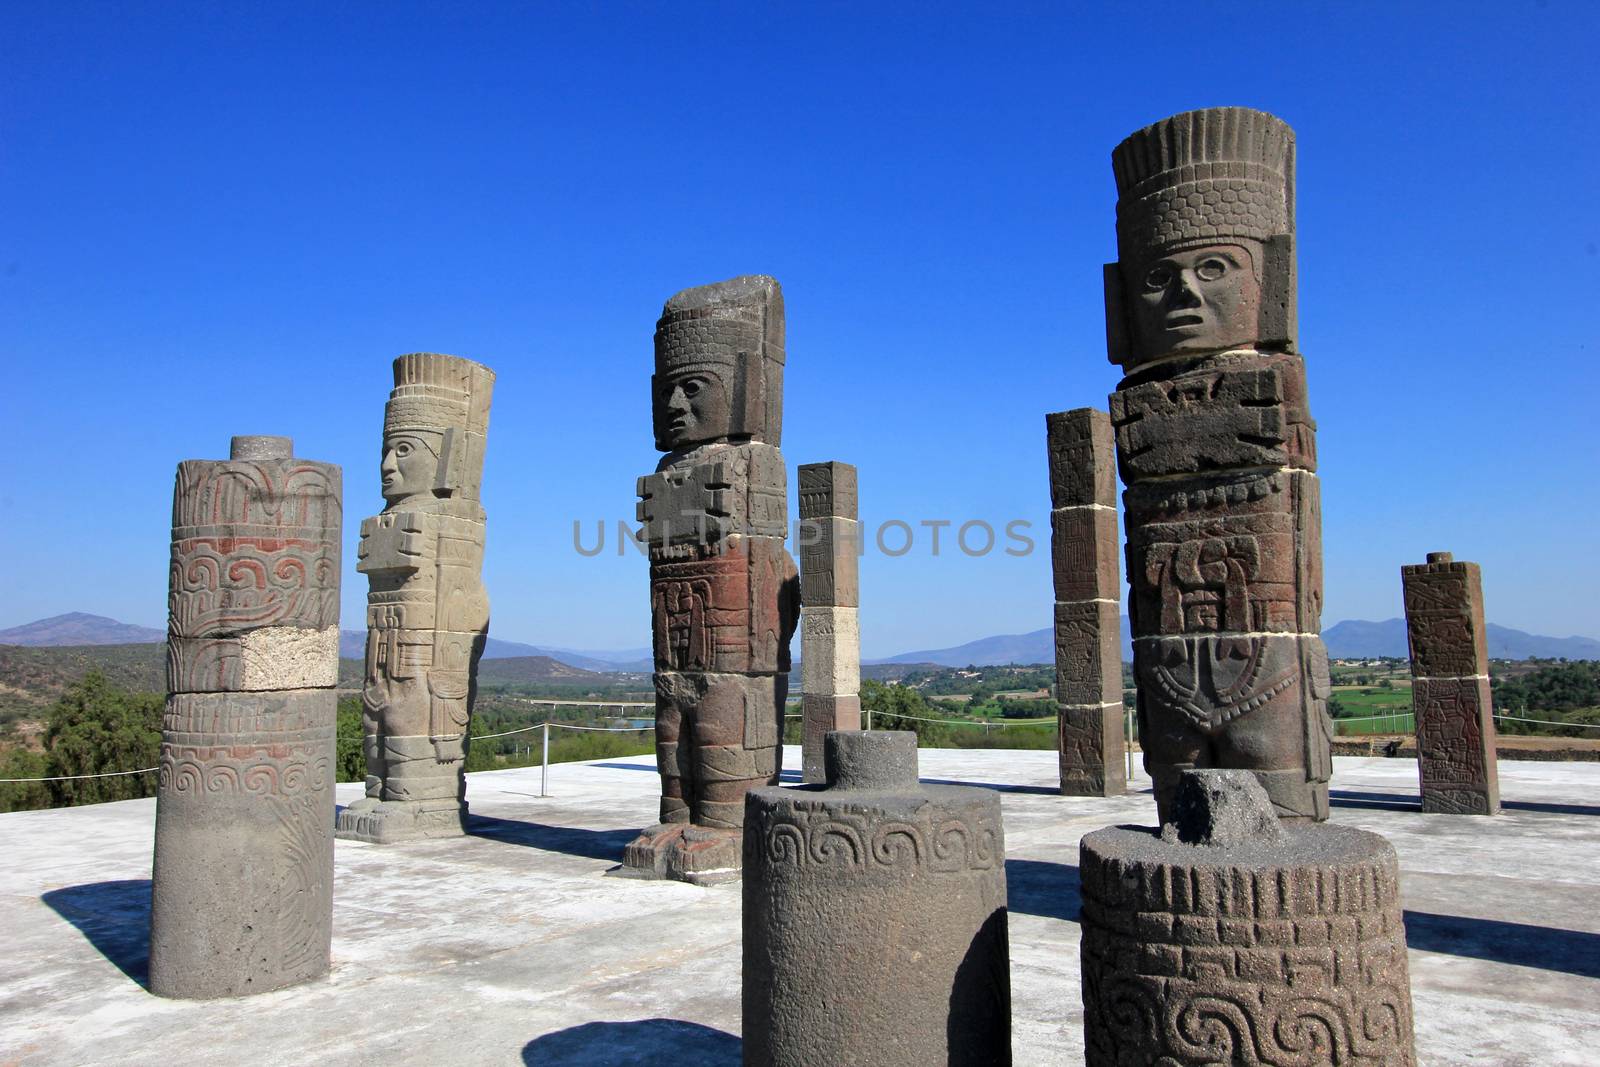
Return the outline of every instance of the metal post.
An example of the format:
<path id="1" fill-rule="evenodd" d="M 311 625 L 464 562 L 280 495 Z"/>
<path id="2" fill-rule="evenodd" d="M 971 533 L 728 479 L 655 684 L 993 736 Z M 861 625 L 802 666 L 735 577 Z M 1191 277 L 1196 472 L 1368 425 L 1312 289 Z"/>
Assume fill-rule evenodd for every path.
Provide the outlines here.
<path id="1" fill-rule="evenodd" d="M 542 760 L 541 797 L 548 796 L 549 741 L 550 735 L 550 724 L 547 720 L 543 725 L 543 756 Z"/>
<path id="2" fill-rule="evenodd" d="M 1125 709 L 1125 727 L 1126 741 L 1125 745 L 1126 767 L 1126 779 L 1131 782 L 1133 775 L 1133 757 L 1134 725 L 1133 713 L 1132 709 Z"/>
<path id="3" fill-rule="evenodd" d="M 872 709 L 869 707 L 865 709 L 865 730 L 870 731 L 872 728 Z"/>

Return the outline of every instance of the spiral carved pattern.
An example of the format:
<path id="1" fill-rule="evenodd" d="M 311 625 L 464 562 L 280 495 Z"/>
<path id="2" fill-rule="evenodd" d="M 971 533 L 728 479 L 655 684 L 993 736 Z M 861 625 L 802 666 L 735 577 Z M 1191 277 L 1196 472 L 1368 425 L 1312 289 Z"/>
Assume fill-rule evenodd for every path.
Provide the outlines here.
<path id="1" fill-rule="evenodd" d="M 929 818 L 921 822 L 892 821 L 873 824 L 847 813 L 797 811 L 774 816 L 760 829 L 762 846 L 769 862 L 775 865 L 863 868 L 922 867 L 937 873 L 992 869 L 999 858 L 995 828 L 948 818 Z"/>
<path id="2" fill-rule="evenodd" d="M 1107 830 L 1090 835 L 1082 844 L 1083 939 L 1081 953 L 1086 1059 L 1090 1067 L 1135 1063 L 1190 1067 L 1225 1064 L 1283 1067 L 1408 1067 L 1415 1063 L 1406 952 L 1393 850 L 1374 835 L 1326 827 L 1303 831 L 1337 847 L 1286 856 L 1282 867 L 1194 856 L 1203 850 L 1174 846 L 1153 849 L 1137 831 Z"/>

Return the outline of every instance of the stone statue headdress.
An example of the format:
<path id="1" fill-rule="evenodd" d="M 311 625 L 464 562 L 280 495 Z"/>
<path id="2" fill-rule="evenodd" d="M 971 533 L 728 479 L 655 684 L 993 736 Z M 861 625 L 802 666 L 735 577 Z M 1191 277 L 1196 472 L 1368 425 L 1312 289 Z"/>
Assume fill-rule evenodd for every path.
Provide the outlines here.
<path id="1" fill-rule="evenodd" d="M 699 372 L 715 378 L 726 390 L 730 414 L 728 436 L 779 446 L 781 436 L 785 327 L 783 296 L 778 282 L 767 275 L 750 275 L 682 291 L 666 302 L 655 332 L 656 373 L 652 378 L 657 449 L 670 452 L 664 427 L 663 387 L 672 379 Z"/>
<path id="2" fill-rule="evenodd" d="M 1124 301 L 1124 272 L 1129 278 L 1151 260 L 1178 250 L 1207 245 L 1257 241 L 1263 250 L 1259 344 L 1292 352 L 1295 339 L 1294 196 L 1295 140 L 1292 128 L 1271 114 L 1246 108 L 1226 107 L 1184 112 L 1130 134 L 1111 154 L 1118 193 L 1117 211 L 1118 263 L 1105 265 L 1109 359 L 1126 367 L 1133 358 Z"/>
<path id="3" fill-rule="evenodd" d="M 480 490 L 489 410 L 495 376 L 493 371 L 473 361 L 453 356 L 420 353 L 397 356 L 393 364 L 395 385 L 385 409 L 384 438 L 397 433 L 418 433 L 438 441 L 438 465 L 434 488 L 437 496 L 476 501 Z"/>

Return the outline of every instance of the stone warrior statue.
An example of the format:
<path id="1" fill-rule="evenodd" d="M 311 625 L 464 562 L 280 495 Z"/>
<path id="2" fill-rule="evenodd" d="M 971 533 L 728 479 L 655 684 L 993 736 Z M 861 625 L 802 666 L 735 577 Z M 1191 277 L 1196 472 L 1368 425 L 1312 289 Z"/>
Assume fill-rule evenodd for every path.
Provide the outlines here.
<path id="1" fill-rule="evenodd" d="M 799 611 L 798 571 L 787 549 L 786 466 L 779 450 L 784 356 L 784 311 L 780 286 L 769 276 L 746 276 L 681 292 L 667 301 L 656 329 L 653 405 L 656 448 L 667 454 L 654 473 L 638 480 L 638 514 L 650 561 L 659 768 L 662 777 L 661 822 L 628 845 L 620 873 L 710 883 L 738 877 L 746 792 L 778 781 L 790 643 Z"/>
<path id="2" fill-rule="evenodd" d="M 420 353 L 400 356 L 394 363 L 394 388 L 386 407 L 381 468 L 384 511 L 362 522 L 357 570 L 369 576 L 368 631 L 363 699 L 366 796 L 339 814 L 338 836 L 379 843 L 461 834 L 466 813 L 463 774 L 477 665 L 486 639 L 490 605 L 480 576 L 485 538 L 485 517 L 479 494 L 494 373 L 489 368 L 456 356 Z"/>
<path id="3" fill-rule="evenodd" d="M 1309 412 L 1303 361 L 1295 351 L 1294 134 L 1274 116 L 1240 107 L 1182 113 L 1136 132 L 1116 148 L 1118 261 L 1105 270 L 1109 356 L 1126 374 L 1110 400 L 1128 529 L 1127 562 L 1141 741 L 1163 822 L 1170 821 L 1174 789 L 1185 768 L 1250 769 L 1282 818 L 1326 819 L 1331 732 L 1325 704 L 1330 691 L 1326 652 L 1319 636 L 1322 589 L 1319 486 L 1315 473 L 1315 424 Z"/>

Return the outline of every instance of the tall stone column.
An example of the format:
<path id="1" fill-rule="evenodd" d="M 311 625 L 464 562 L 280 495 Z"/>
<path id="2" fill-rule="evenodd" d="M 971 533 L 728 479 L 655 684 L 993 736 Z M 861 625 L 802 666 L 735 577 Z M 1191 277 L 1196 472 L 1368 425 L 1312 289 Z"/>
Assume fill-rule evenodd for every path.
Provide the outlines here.
<path id="1" fill-rule="evenodd" d="M 1126 749 L 1123 720 L 1120 626 L 1120 584 L 1113 434 L 1108 414 L 1092 408 L 1085 408 L 1046 415 L 1052 501 L 1052 551 L 1055 597 L 1054 634 L 1056 654 L 1060 788 L 1062 795 L 1111 796 L 1126 792 Z"/>
<path id="2" fill-rule="evenodd" d="M 234 437 L 228 461 L 189 460 L 179 464 L 174 495 L 169 601 L 168 682 L 158 777 L 150 946 L 150 991 L 168 997 L 211 998 L 269 991 L 322 975 L 330 965 L 342 479 L 338 466 L 293 458 L 291 440 L 283 437 Z"/>
<path id="3" fill-rule="evenodd" d="M 666 303 L 655 333 L 655 374 L 652 378 L 656 449 L 665 453 L 655 472 L 638 480 L 640 537 L 649 554 L 657 716 L 657 760 L 663 783 L 659 821 L 626 847 L 620 874 L 707 884 L 739 877 L 744 797 L 752 788 L 778 782 L 783 716 L 788 685 L 789 647 L 799 613 L 798 572 L 785 547 L 788 524 L 785 463 L 780 450 L 785 314 L 780 286 L 769 276 L 745 276 L 680 292 Z"/>
<path id="4" fill-rule="evenodd" d="M 338 836 L 380 844 L 463 834 L 467 811 L 464 772 L 477 669 L 487 636 L 490 604 L 481 577 L 486 521 L 480 493 L 494 372 L 476 362 L 450 355 L 418 353 L 399 356 L 394 363 L 394 387 L 386 406 L 380 470 L 385 509 L 362 523 L 357 568 L 369 581 L 363 703 L 367 795 L 339 813 Z"/>
<path id="5" fill-rule="evenodd" d="M 1117 188 L 1118 260 L 1105 271 L 1109 354 L 1126 373 L 1110 400 L 1128 529 L 1127 560 L 1141 743 L 1164 821 L 1181 771 L 1187 768 L 1240 768 L 1254 773 L 1282 818 L 1325 820 L 1331 769 L 1330 678 L 1320 628 L 1322 590 L 1320 494 L 1304 364 L 1295 350 L 1294 133 L 1279 118 L 1244 108 L 1216 108 L 1176 115 L 1132 134 L 1112 152 Z"/>
<path id="6" fill-rule="evenodd" d="M 905 731 L 838 731 L 826 735 L 827 789 L 761 789 L 749 794 L 746 811 L 743 904 L 743 1042 L 746 1067 L 933 1067 L 999 1067 L 1011 1064 L 1009 958 L 1004 842 L 999 795 L 990 789 L 918 785 L 915 735 Z"/>
<path id="7" fill-rule="evenodd" d="M 831 731 L 861 729 L 860 682 L 859 580 L 860 525 L 858 515 L 856 467 L 847 463 L 829 462 L 799 466 L 801 537 L 800 547 L 803 717 L 802 750 L 803 779 L 808 783 L 824 782 L 823 737 Z"/>
<path id="8" fill-rule="evenodd" d="M 1426 564 L 1402 566 L 1403 591 L 1413 685 L 1412 700 L 1416 728 L 1422 811 L 1432 813 L 1493 815 L 1499 812 L 1496 741 L 1486 643 L 1480 568 L 1476 563 L 1454 561 L 1449 552 L 1428 553 Z"/>
<path id="9" fill-rule="evenodd" d="M 1339 825 L 1283 825 L 1257 781 L 1244 771 L 1185 771 L 1174 793 L 1171 821 L 1159 831 L 1120 826 L 1091 832 L 1080 841 L 1082 972 L 1086 1063 L 1091 1067 L 1117 1067 L 1129 1063 L 1200 1067 L 1222 1064 L 1292 1064 L 1307 1067 L 1411 1067 L 1415 1062 L 1406 944 L 1395 850 L 1379 835 Z"/>

